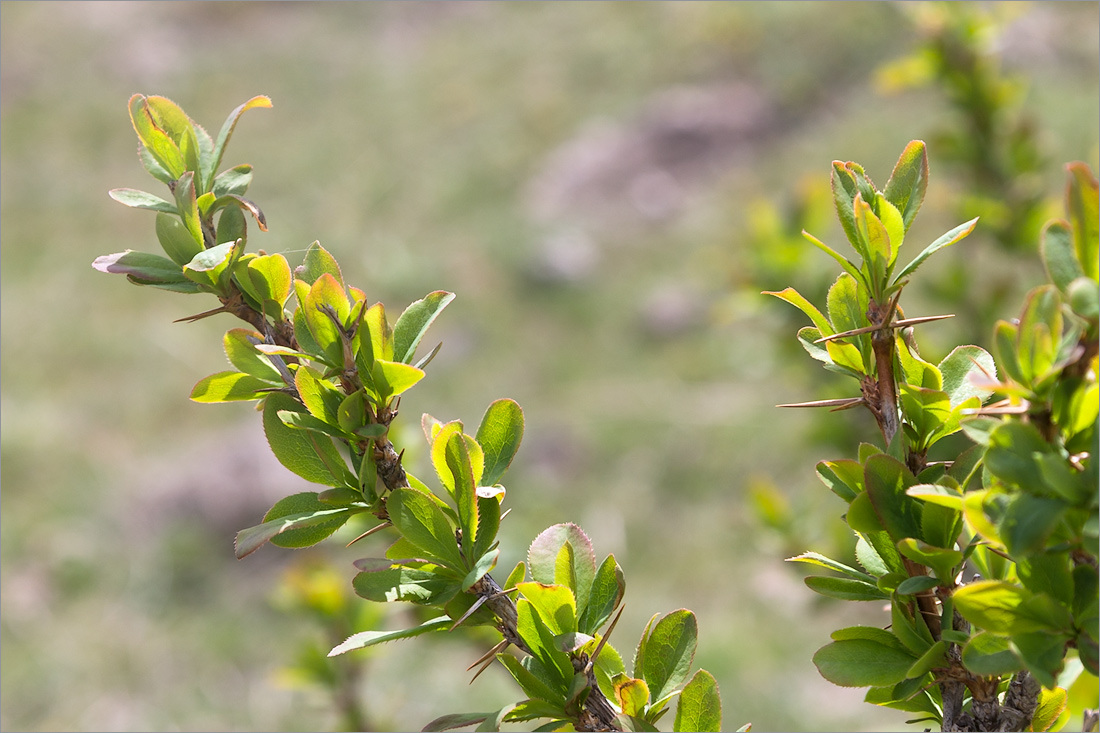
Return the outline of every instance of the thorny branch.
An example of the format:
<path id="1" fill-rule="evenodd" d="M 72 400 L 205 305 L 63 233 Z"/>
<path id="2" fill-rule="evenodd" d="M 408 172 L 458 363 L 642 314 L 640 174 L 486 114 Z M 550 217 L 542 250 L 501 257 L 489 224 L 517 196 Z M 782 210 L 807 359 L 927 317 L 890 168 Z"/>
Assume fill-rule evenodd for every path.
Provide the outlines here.
<path id="1" fill-rule="evenodd" d="M 530 656 L 531 651 L 520 637 L 517 628 L 518 617 L 515 602 L 504 592 L 488 572 L 468 589 L 498 618 L 497 628 L 506 641 Z M 273 325 L 264 314 L 253 309 L 234 286 L 232 296 L 222 299 L 222 306 L 209 314 L 228 312 L 247 322 L 275 344 L 297 350 L 297 343 L 291 322 L 285 319 Z M 592 731 L 620 731 L 615 711 L 598 686 L 595 675 L 587 658 L 575 657 L 573 663 L 586 671 L 588 692 L 579 715 L 579 730 Z M 375 462 L 378 477 L 389 492 L 411 486 L 402 465 L 402 454 L 397 452 L 391 441 L 384 435 L 363 442 L 358 448 L 361 453 L 371 450 L 370 458 Z M 360 386 L 350 348 L 350 341 L 355 337 L 354 329 L 348 332 L 331 313 L 325 313 L 334 320 L 345 344 L 345 368 L 341 373 L 341 386 L 349 393 L 359 390 Z M 386 406 L 374 416 L 374 421 L 387 427 L 397 414 L 397 410 Z M 384 521 L 388 521 L 384 506 L 375 515 Z"/>

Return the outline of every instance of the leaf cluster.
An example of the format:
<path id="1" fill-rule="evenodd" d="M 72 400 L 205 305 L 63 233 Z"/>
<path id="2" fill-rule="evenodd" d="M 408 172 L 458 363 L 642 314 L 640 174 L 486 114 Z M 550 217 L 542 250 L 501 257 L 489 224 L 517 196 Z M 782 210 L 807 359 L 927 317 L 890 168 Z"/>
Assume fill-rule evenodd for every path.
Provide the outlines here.
<path id="1" fill-rule="evenodd" d="M 857 163 L 833 163 L 833 187 L 838 215 L 860 262 L 854 264 L 811 236 L 844 270 L 828 293 L 828 317 L 792 289 L 771 294 L 796 305 L 814 322 L 797 334 L 805 349 L 829 369 L 860 380 L 860 397 L 792 406 L 867 407 L 883 430 L 884 446 L 860 445 L 855 459 L 825 460 L 816 466 L 820 480 L 847 504 L 844 520 L 857 537 L 858 568 L 809 552 L 790 559 L 833 571 L 805 579 L 811 590 L 836 599 L 888 603 L 889 628 L 853 627 L 838 630 L 813 659 L 822 676 L 841 686 L 869 687 L 866 701 L 903 710 L 955 730 L 995 730 L 1006 724 L 1049 730 L 1068 719 L 1067 692 L 1075 684 L 1095 687 L 1097 671 L 1097 293 L 1097 181 L 1083 164 L 1069 165 L 1068 221 L 1052 221 L 1043 233 L 1043 259 L 1052 282 L 1031 292 L 1019 320 L 996 324 L 993 356 L 977 346 L 959 346 L 935 365 L 920 358 L 911 327 L 931 319 L 897 319 L 901 289 L 926 257 L 970 233 L 974 220 L 947 233 L 895 274 L 896 250 L 925 193 L 928 167 L 923 144 L 914 140 L 903 153 L 884 191 L 877 191 Z M 931 463 L 926 455 L 934 443 L 961 430 L 975 442 L 947 460 Z"/>
<path id="2" fill-rule="evenodd" d="M 236 534 L 236 556 L 241 559 L 268 543 L 287 548 L 307 547 L 325 540 L 355 516 L 375 517 L 377 522 L 352 543 L 378 531 L 393 530 L 397 536 L 382 557 L 360 558 L 352 584 L 359 597 L 376 603 L 405 602 L 436 610 L 437 615 L 414 627 L 396 631 L 365 630 L 351 635 L 328 656 L 465 625 L 485 625 L 499 629 L 503 639 L 476 664 L 500 662 L 527 697 L 492 713 L 447 716 L 428 725 L 434 731 L 475 724 L 496 731 L 502 723 L 544 720 L 539 730 L 651 730 L 679 696 L 674 730 L 720 730 L 721 706 L 715 678 L 701 669 L 688 679 L 698 640 L 695 615 L 683 609 L 652 619 L 637 646 L 631 674 L 608 639 L 622 610 L 624 573 L 612 555 L 597 564 L 590 540 L 575 524 L 555 525 L 539 535 L 501 588 L 491 576 L 501 553 L 498 536 L 507 489 L 500 483 L 521 444 L 525 420 L 519 404 L 506 398 L 491 403 L 473 435 L 458 421 L 442 422 L 426 414 L 421 422 L 438 487 L 407 472 L 389 436 L 402 395 L 421 381 L 438 347 L 419 360 L 416 353 L 427 330 L 455 295 L 438 290 L 407 306 L 392 324 L 383 303 L 371 304 L 363 290 L 346 284 L 336 259 L 315 241 L 293 271 L 283 255 L 247 252 L 247 212 L 265 230 L 263 212 L 244 195 L 251 180 L 251 166 L 244 165 L 216 174 L 226 145 L 243 111 L 271 105 L 267 97 L 256 97 L 232 112 L 215 141 L 169 99 L 136 95 L 130 101 L 130 117 L 139 140 L 139 157 L 148 172 L 169 187 L 173 201 L 130 189 L 112 190 L 112 197 L 128 206 L 156 211 L 156 236 L 168 257 L 129 251 L 96 259 L 94 266 L 104 272 L 125 274 L 131 282 L 187 294 L 211 293 L 222 305 L 185 321 L 230 312 L 253 327 L 229 329 L 222 342 L 231 369 L 210 375 L 193 386 L 190 399 L 201 403 L 256 402 L 271 451 L 287 469 L 323 489 L 290 495 L 276 502 L 259 523 Z"/>

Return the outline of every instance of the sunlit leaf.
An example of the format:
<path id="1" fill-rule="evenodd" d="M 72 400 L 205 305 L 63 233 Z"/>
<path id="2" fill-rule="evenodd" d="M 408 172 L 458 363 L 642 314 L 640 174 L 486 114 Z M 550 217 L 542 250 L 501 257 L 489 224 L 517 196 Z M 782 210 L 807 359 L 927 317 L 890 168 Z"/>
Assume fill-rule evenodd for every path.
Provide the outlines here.
<path id="1" fill-rule="evenodd" d="M 268 541 L 286 548 L 297 548 L 310 546 L 323 540 L 342 526 L 350 515 L 347 507 L 333 508 L 318 501 L 316 492 L 304 492 L 286 497 L 275 504 L 265 516 L 263 524 L 238 532 L 235 542 L 235 551 L 238 559 L 245 557 Z"/>
<path id="2" fill-rule="evenodd" d="M 595 557 L 590 540 L 577 525 L 569 523 L 555 525 L 546 529 L 535 538 L 528 551 L 528 564 L 532 578 L 540 583 L 549 584 L 557 583 L 569 586 L 575 594 L 577 607 L 583 610 L 587 604 L 592 583 L 596 570 Z M 567 542 L 572 546 L 572 561 L 563 576 L 563 569 L 558 566 L 558 559 L 562 549 Z"/>
<path id="3" fill-rule="evenodd" d="M 545 584 L 533 581 L 518 584 L 519 591 L 532 605 L 545 625 L 555 636 L 577 631 L 576 618 L 576 604 L 573 592 L 567 586 L 552 584 Z"/>
<path id="4" fill-rule="evenodd" d="M 698 670 L 681 692 L 674 724 L 673 731 L 720 731 L 722 722 L 721 701 L 717 682 L 711 674 L 704 670 Z"/>
<path id="5" fill-rule="evenodd" d="M 950 230 L 932 243 L 891 279 L 893 283 L 900 283 L 915 271 L 929 257 L 937 251 L 961 240 L 972 232 L 979 219 L 975 218 Z"/>
<path id="6" fill-rule="evenodd" d="M 233 371 L 224 371 L 205 377 L 196 384 L 191 393 L 190 400 L 201 403 L 215 403 L 233 401 L 248 401 L 260 399 L 268 395 L 273 386 L 271 382 L 251 375 Z"/>
<path id="7" fill-rule="evenodd" d="M 272 364 L 268 357 L 256 348 L 256 344 L 261 343 L 262 339 L 257 332 L 241 328 L 228 330 L 223 338 L 224 351 L 231 364 L 241 371 L 263 380 L 282 385 L 282 378 L 280 373 Z"/>
<path id="8" fill-rule="evenodd" d="M 241 115 L 247 110 L 257 108 L 268 108 L 272 106 L 270 98 L 263 96 L 256 96 L 239 106 L 229 114 L 220 131 L 209 159 L 203 161 L 202 172 L 202 178 L 204 182 L 204 188 L 208 188 L 220 163 L 229 140 Z"/>
<path id="9" fill-rule="evenodd" d="M 439 314 L 456 297 L 452 292 L 436 291 L 409 305 L 395 323 L 393 333 L 394 351 L 393 360 L 410 364 L 420 342 L 429 327 Z"/>
<path id="10" fill-rule="evenodd" d="M 492 485 L 498 483 L 512 462 L 522 440 L 524 429 L 524 416 L 519 404 L 509 399 L 500 399 L 490 404 L 483 417 L 477 432 L 476 439 L 484 453 L 485 465 L 481 483 Z"/>
<path id="11" fill-rule="evenodd" d="M 687 678 L 696 649 L 698 632 L 696 617 L 690 610 L 680 609 L 664 616 L 652 627 L 652 631 L 643 638 L 644 649 L 639 655 L 641 662 L 636 664 L 635 674 L 640 674 L 651 690 L 651 704 L 657 704 L 668 699 L 681 687 Z"/>
<path id="12" fill-rule="evenodd" d="M 461 571 L 464 576 L 466 571 L 454 535 L 454 530 L 441 509 L 433 500 L 423 493 L 411 488 L 399 488 L 391 493 L 387 501 L 387 506 L 390 520 L 402 535 L 413 543 L 425 553 L 428 558 L 452 569 Z"/>
<path id="13" fill-rule="evenodd" d="M 884 191 L 885 196 L 898 210 L 903 218 L 905 232 L 909 229 L 924 199 L 928 181 L 928 160 L 925 142 L 915 139 L 909 143 L 899 158 Z"/>
<path id="14" fill-rule="evenodd" d="M 443 631 L 450 627 L 452 620 L 445 616 L 432 619 L 412 628 L 392 631 L 385 631 L 373 630 L 356 633 L 349 637 L 343 642 L 332 649 L 327 656 L 332 657 L 351 651 L 401 639 L 411 638 L 436 631 Z"/>
<path id="15" fill-rule="evenodd" d="M 328 437 L 288 427 L 278 416 L 281 411 L 305 411 L 304 407 L 288 395 L 276 392 L 268 395 L 264 405 L 263 420 L 264 430 L 273 453 L 286 468 L 309 481 L 330 486 L 344 486 L 348 484 L 345 474 L 349 473 L 343 458 Z"/>

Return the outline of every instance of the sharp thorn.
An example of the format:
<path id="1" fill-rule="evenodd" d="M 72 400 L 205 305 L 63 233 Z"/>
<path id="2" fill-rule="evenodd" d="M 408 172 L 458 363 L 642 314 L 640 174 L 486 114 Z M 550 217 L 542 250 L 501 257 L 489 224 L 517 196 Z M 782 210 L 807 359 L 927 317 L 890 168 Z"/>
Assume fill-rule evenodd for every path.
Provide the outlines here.
<path id="1" fill-rule="evenodd" d="M 369 529 L 346 544 L 346 547 L 348 547 L 380 530 L 390 527 L 392 524 L 388 522 L 384 522 Z"/>

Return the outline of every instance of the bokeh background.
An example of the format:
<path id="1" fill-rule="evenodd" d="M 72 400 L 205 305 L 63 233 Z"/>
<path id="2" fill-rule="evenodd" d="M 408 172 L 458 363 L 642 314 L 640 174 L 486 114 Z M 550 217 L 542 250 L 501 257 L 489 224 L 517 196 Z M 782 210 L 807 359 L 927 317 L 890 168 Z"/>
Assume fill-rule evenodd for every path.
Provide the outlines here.
<path id="1" fill-rule="evenodd" d="M 347 724 L 349 711 L 368 729 L 417 729 L 442 713 L 494 709 L 516 698 L 505 671 L 494 667 L 470 686 L 464 668 L 488 646 L 490 637 L 419 639 L 325 662 L 335 630 L 302 600 L 348 608 L 353 559 L 383 552 L 382 536 L 345 549 L 358 524 L 315 550 L 265 549 L 238 563 L 231 538 L 285 494 L 308 489 L 267 454 L 258 418 L 247 405 L 201 406 L 186 400 L 192 383 L 226 367 L 219 343 L 230 317 L 172 324 L 212 304 L 128 284 L 89 267 L 95 256 L 128 249 L 158 251 L 151 213 L 124 208 L 106 197 L 111 187 L 162 188 L 139 167 L 125 103 L 133 92 L 168 96 L 213 132 L 233 107 L 260 93 L 275 105 L 243 117 L 223 163 L 256 166 L 251 196 L 265 210 L 271 230 L 249 243 L 296 261 L 315 238 L 338 257 L 346 279 L 395 310 L 437 288 L 459 294 L 428 337 L 444 344 L 425 381 L 403 401 L 400 438 L 413 471 L 426 475 L 418 423 L 421 412 L 476 425 L 489 401 L 508 395 L 525 407 L 528 434 L 511 473 L 500 572 L 506 573 L 540 529 L 573 520 L 591 535 L 599 557 L 613 551 L 627 573 L 626 612 L 613 640 L 627 658 L 650 615 L 688 606 L 700 619 L 699 663 L 717 676 L 729 730 L 751 721 L 755 730 L 904 730 L 904 714 L 878 710 L 820 678 L 809 659 L 839 625 L 889 622 L 874 604 L 833 604 L 811 594 L 786 558 L 804 550 L 847 551 L 841 504 L 813 478 L 814 461 L 851 454 L 854 439 L 873 439 L 867 416 L 774 410 L 777 403 L 844 395 L 849 384 L 816 368 L 793 340 L 801 315 L 759 291 L 793 286 L 820 295 L 833 264 L 797 235 L 804 225 L 839 249 L 842 239 L 827 202 L 830 160 L 859 160 L 881 187 L 907 140 L 928 139 L 933 177 L 909 255 L 963 219 L 966 170 L 943 161 L 935 136 L 963 128 L 959 110 L 937 84 L 903 88 L 935 28 L 934 7 L 923 3 L 368 3 L 4 2 L 0 7 L 2 397 L 0 727 L 6 730 L 330 730 Z M 1042 158 L 1020 185 L 1044 192 L 1039 214 L 1059 213 L 1064 161 L 1098 162 L 1098 4 L 953 4 L 977 15 L 973 40 L 1019 92 L 1007 115 L 1030 121 Z M 1032 245 L 1009 247 L 982 229 L 929 264 L 924 286 L 913 285 L 910 315 L 951 311 L 950 297 L 973 303 L 974 318 L 1012 317 L 1025 290 L 1043 279 Z M 989 321 L 928 326 L 924 356 L 937 360 L 961 337 L 988 345 Z M 395 629 L 417 621 L 406 609 L 359 613 L 356 623 Z"/>

